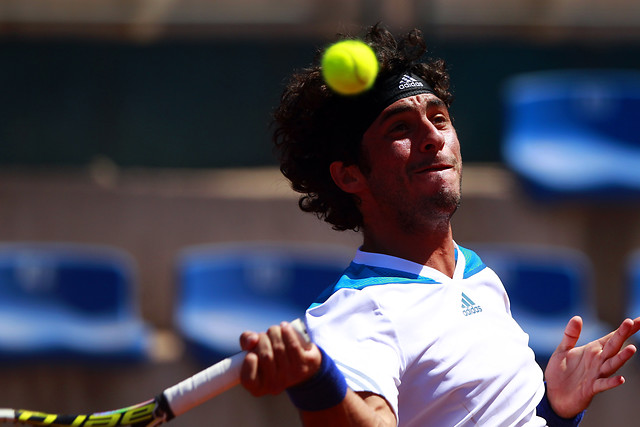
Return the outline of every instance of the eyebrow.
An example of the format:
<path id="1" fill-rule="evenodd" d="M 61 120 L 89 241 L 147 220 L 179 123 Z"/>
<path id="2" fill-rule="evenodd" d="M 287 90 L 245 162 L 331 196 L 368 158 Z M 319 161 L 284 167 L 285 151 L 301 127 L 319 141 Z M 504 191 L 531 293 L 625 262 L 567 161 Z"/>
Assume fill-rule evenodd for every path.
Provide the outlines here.
<path id="1" fill-rule="evenodd" d="M 413 110 L 413 106 L 408 104 L 400 104 L 384 111 L 380 115 L 377 121 L 382 124 L 385 121 L 394 115 L 403 113 L 409 111 Z M 436 97 L 427 98 L 426 105 L 427 110 L 432 107 L 446 107 L 446 104 L 440 99 Z"/>

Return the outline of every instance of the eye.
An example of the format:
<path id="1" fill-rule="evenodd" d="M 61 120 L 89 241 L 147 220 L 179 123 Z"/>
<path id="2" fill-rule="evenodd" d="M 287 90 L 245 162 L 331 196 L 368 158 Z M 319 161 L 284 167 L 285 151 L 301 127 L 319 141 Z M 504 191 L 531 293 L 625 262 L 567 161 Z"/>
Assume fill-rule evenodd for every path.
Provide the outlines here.
<path id="1" fill-rule="evenodd" d="M 438 113 L 431 117 L 431 121 L 435 126 L 439 128 L 443 128 L 447 126 L 449 123 L 449 117 L 446 115 L 442 113 Z"/>
<path id="2" fill-rule="evenodd" d="M 405 134 L 410 128 L 408 124 L 404 121 L 397 121 L 399 122 L 395 122 L 388 127 L 387 130 L 386 134 L 389 136 L 399 136 Z"/>

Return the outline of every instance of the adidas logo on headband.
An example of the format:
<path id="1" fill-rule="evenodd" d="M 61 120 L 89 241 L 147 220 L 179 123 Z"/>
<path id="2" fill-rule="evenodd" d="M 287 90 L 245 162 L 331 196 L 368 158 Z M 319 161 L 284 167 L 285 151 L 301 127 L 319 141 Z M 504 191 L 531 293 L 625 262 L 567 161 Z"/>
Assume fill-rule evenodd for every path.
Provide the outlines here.
<path id="1" fill-rule="evenodd" d="M 357 96 L 352 97 L 336 96 L 334 101 L 343 108 L 348 119 L 344 124 L 343 128 L 352 130 L 357 140 L 361 139 L 365 131 L 382 111 L 388 106 L 401 99 L 422 94 L 436 94 L 430 86 L 423 78 L 406 69 L 399 72 L 379 76 L 373 88 Z"/>
<path id="2" fill-rule="evenodd" d="M 404 74 L 399 83 L 398 90 L 402 90 L 414 87 L 423 87 L 424 83 L 406 74 Z"/>

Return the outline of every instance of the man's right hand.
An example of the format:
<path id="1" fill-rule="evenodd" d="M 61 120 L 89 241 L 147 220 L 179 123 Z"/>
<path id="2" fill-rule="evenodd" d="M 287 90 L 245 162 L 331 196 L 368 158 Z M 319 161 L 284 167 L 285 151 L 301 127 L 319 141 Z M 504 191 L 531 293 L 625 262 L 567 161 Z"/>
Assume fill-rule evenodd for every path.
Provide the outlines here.
<path id="1" fill-rule="evenodd" d="M 248 352 L 241 369 L 241 383 L 253 396 L 261 396 L 267 394 L 279 394 L 287 388 L 301 383 L 311 378 L 319 369 L 322 357 L 320 351 L 315 344 L 305 342 L 300 335 L 289 323 L 284 322 L 280 325 L 270 327 L 267 332 L 259 333 L 248 331 L 243 333 L 240 338 L 240 344 L 243 350 Z"/>

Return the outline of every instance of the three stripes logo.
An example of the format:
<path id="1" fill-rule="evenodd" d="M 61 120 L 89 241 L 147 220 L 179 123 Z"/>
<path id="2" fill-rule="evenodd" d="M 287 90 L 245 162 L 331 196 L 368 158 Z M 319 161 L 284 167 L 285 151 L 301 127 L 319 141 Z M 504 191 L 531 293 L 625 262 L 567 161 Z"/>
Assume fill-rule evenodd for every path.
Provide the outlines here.
<path id="1" fill-rule="evenodd" d="M 481 306 L 477 305 L 462 291 L 462 297 L 461 301 L 462 303 L 461 308 L 463 309 L 462 312 L 465 316 L 469 316 L 478 313 L 482 312 Z"/>
<path id="2" fill-rule="evenodd" d="M 402 90 L 404 89 L 408 89 L 414 87 L 423 87 L 424 85 L 422 82 L 410 76 L 405 74 L 401 79 L 399 83 L 398 89 Z"/>

